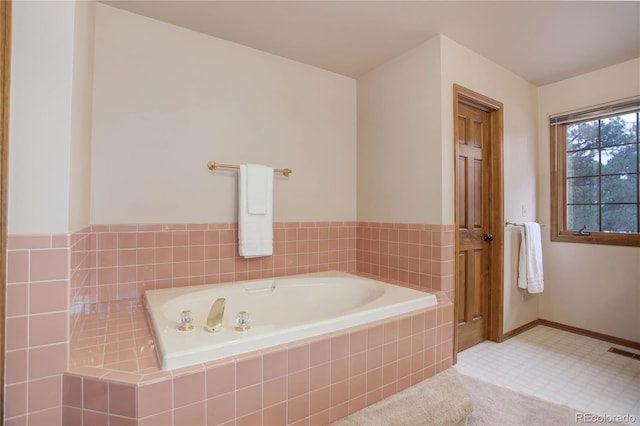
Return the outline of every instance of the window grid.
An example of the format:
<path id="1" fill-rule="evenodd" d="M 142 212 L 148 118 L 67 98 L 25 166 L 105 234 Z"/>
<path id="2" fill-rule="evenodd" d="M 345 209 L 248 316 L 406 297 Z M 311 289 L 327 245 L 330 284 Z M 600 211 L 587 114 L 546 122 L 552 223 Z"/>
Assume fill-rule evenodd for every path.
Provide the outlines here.
<path id="1" fill-rule="evenodd" d="M 636 224 L 635 233 L 640 232 L 640 111 L 635 111 L 635 141 L 628 143 L 622 143 L 602 146 L 602 122 L 604 118 L 598 119 L 598 133 L 595 147 L 591 146 L 577 149 L 566 149 L 566 154 L 565 158 L 567 171 L 569 164 L 569 158 L 568 154 L 597 150 L 598 160 L 597 168 L 599 173 L 595 174 L 566 177 L 566 190 L 569 191 L 569 181 L 573 179 L 592 178 L 597 178 L 598 182 L 597 203 L 591 202 L 566 202 L 567 219 L 569 215 L 569 206 L 587 206 L 598 205 L 598 231 L 602 231 L 603 227 L 603 207 L 614 205 L 632 205 L 636 206 Z M 622 176 L 625 175 L 636 175 L 636 202 L 603 202 L 602 197 L 602 178 L 610 176 Z M 635 170 L 626 172 L 610 173 L 602 173 L 602 153 L 603 149 L 620 147 L 635 145 Z"/>

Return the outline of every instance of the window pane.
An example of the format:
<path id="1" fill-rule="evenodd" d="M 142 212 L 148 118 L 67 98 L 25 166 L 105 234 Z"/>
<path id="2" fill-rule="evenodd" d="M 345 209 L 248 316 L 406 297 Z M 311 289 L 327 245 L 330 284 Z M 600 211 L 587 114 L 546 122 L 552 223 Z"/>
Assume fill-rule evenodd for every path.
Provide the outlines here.
<path id="1" fill-rule="evenodd" d="M 580 230 L 585 225 L 587 226 L 586 230 L 591 231 L 599 231 L 599 205 L 569 205 L 567 208 L 567 230 Z"/>
<path id="2" fill-rule="evenodd" d="M 638 232 L 638 209 L 637 205 L 604 205 L 602 208 L 602 231 L 607 232 Z"/>
<path id="3" fill-rule="evenodd" d="M 587 148 L 593 148 L 598 146 L 598 120 L 593 121 L 573 124 L 567 126 L 566 135 L 566 143 L 567 151 L 581 150 Z"/>
<path id="4" fill-rule="evenodd" d="M 615 175 L 613 176 L 602 176 L 602 203 L 637 203 L 637 175 Z"/>
<path id="5" fill-rule="evenodd" d="M 567 154 L 567 177 L 582 176 L 592 176 L 598 174 L 598 150 L 587 150 L 583 151 L 579 151 Z"/>
<path id="6" fill-rule="evenodd" d="M 600 191 L 599 184 L 599 179 L 596 177 L 587 177 L 585 178 L 571 178 L 567 180 L 567 203 L 572 204 L 578 203 L 585 204 L 592 203 L 596 204 L 599 200 L 598 196 Z"/>
<path id="7" fill-rule="evenodd" d="M 608 146 L 635 143 L 636 141 L 636 125 L 637 113 L 632 113 L 608 118 L 601 120 L 600 136 L 601 146 Z"/>
<path id="8" fill-rule="evenodd" d="M 602 149 L 601 160 L 602 164 L 601 173 L 606 174 L 636 172 L 637 144 L 625 145 L 604 149 Z"/>

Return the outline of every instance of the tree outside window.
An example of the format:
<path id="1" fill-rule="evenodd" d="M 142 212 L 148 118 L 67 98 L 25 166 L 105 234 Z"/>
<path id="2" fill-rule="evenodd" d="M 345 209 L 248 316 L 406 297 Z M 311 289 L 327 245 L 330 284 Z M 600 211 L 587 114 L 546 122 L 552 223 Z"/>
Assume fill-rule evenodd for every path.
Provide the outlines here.
<path id="1" fill-rule="evenodd" d="M 552 160 L 558 168 L 552 172 L 552 240 L 625 245 L 640 245 L 640 148 L 639 137 L 640 115 L 637 107 L 634 111 L 553 125 L 551 126 Z"/>

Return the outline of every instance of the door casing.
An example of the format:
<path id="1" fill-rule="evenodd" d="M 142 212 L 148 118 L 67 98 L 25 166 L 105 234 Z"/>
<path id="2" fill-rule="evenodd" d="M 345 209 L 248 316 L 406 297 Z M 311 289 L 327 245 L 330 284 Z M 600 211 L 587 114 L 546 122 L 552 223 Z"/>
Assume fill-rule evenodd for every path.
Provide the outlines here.
<path id="1" fill-rule="evenodd" d="M 0 1 L 0 91 L 1 95 L 0 108 L 0 235 L 0 364 L 0 424 L 4 418 L 4 399 L 5 377 L 4 361 L 5 357 L 5 324 L 6 302 L 5 298 L 6 290 L 6 250 L 7 228 L 7 176 L 9 133 L 9 90 L 10 82 L 9 78 L 10 66 L 11 26 L 11 1 Z"/>
<path id="2" fill-rule="evenodd" d="M 490 114 L 491 130 L 490 141 L 491 145 L 490 172 L 490 181 L 489 232 L 495 236 L 490 246 L 490 260 L 488 332 L 488 339 L 500 343 L 503 339 L 504 249 L 503 180 L 503 104 L 495 100 L 454 83 L 453 87 L 454 159 L 454 214 L 456 230 L 455 247 L 456 259 L 459 248 L 458 221 L 458 184 L 457 180 L 458 172 L 458 149 L 457 145 L 458 135 L 458 129 L 455 124 L 458 116 L 458 103 L 464 103 L 488 112 Z M 458 332 L 454 323 L 453 362 L 457 362 Z M 458 318 L 458 307 L 454 302 L 454 318 Z M 455 276 L 457 281 L 459 265 L 457 259 Z"/>

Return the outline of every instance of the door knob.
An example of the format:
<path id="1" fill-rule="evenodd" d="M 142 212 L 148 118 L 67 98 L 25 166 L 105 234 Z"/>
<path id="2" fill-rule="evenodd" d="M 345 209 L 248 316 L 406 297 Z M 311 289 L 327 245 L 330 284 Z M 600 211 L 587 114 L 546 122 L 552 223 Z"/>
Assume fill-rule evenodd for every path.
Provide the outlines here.
<path id="1" fill-rule="evenodd" d="M 491 234 L 485 234 L 483 235 L 483 239 L 485 242 L 489 242 L 493 240 L 494 236 Z"/>

